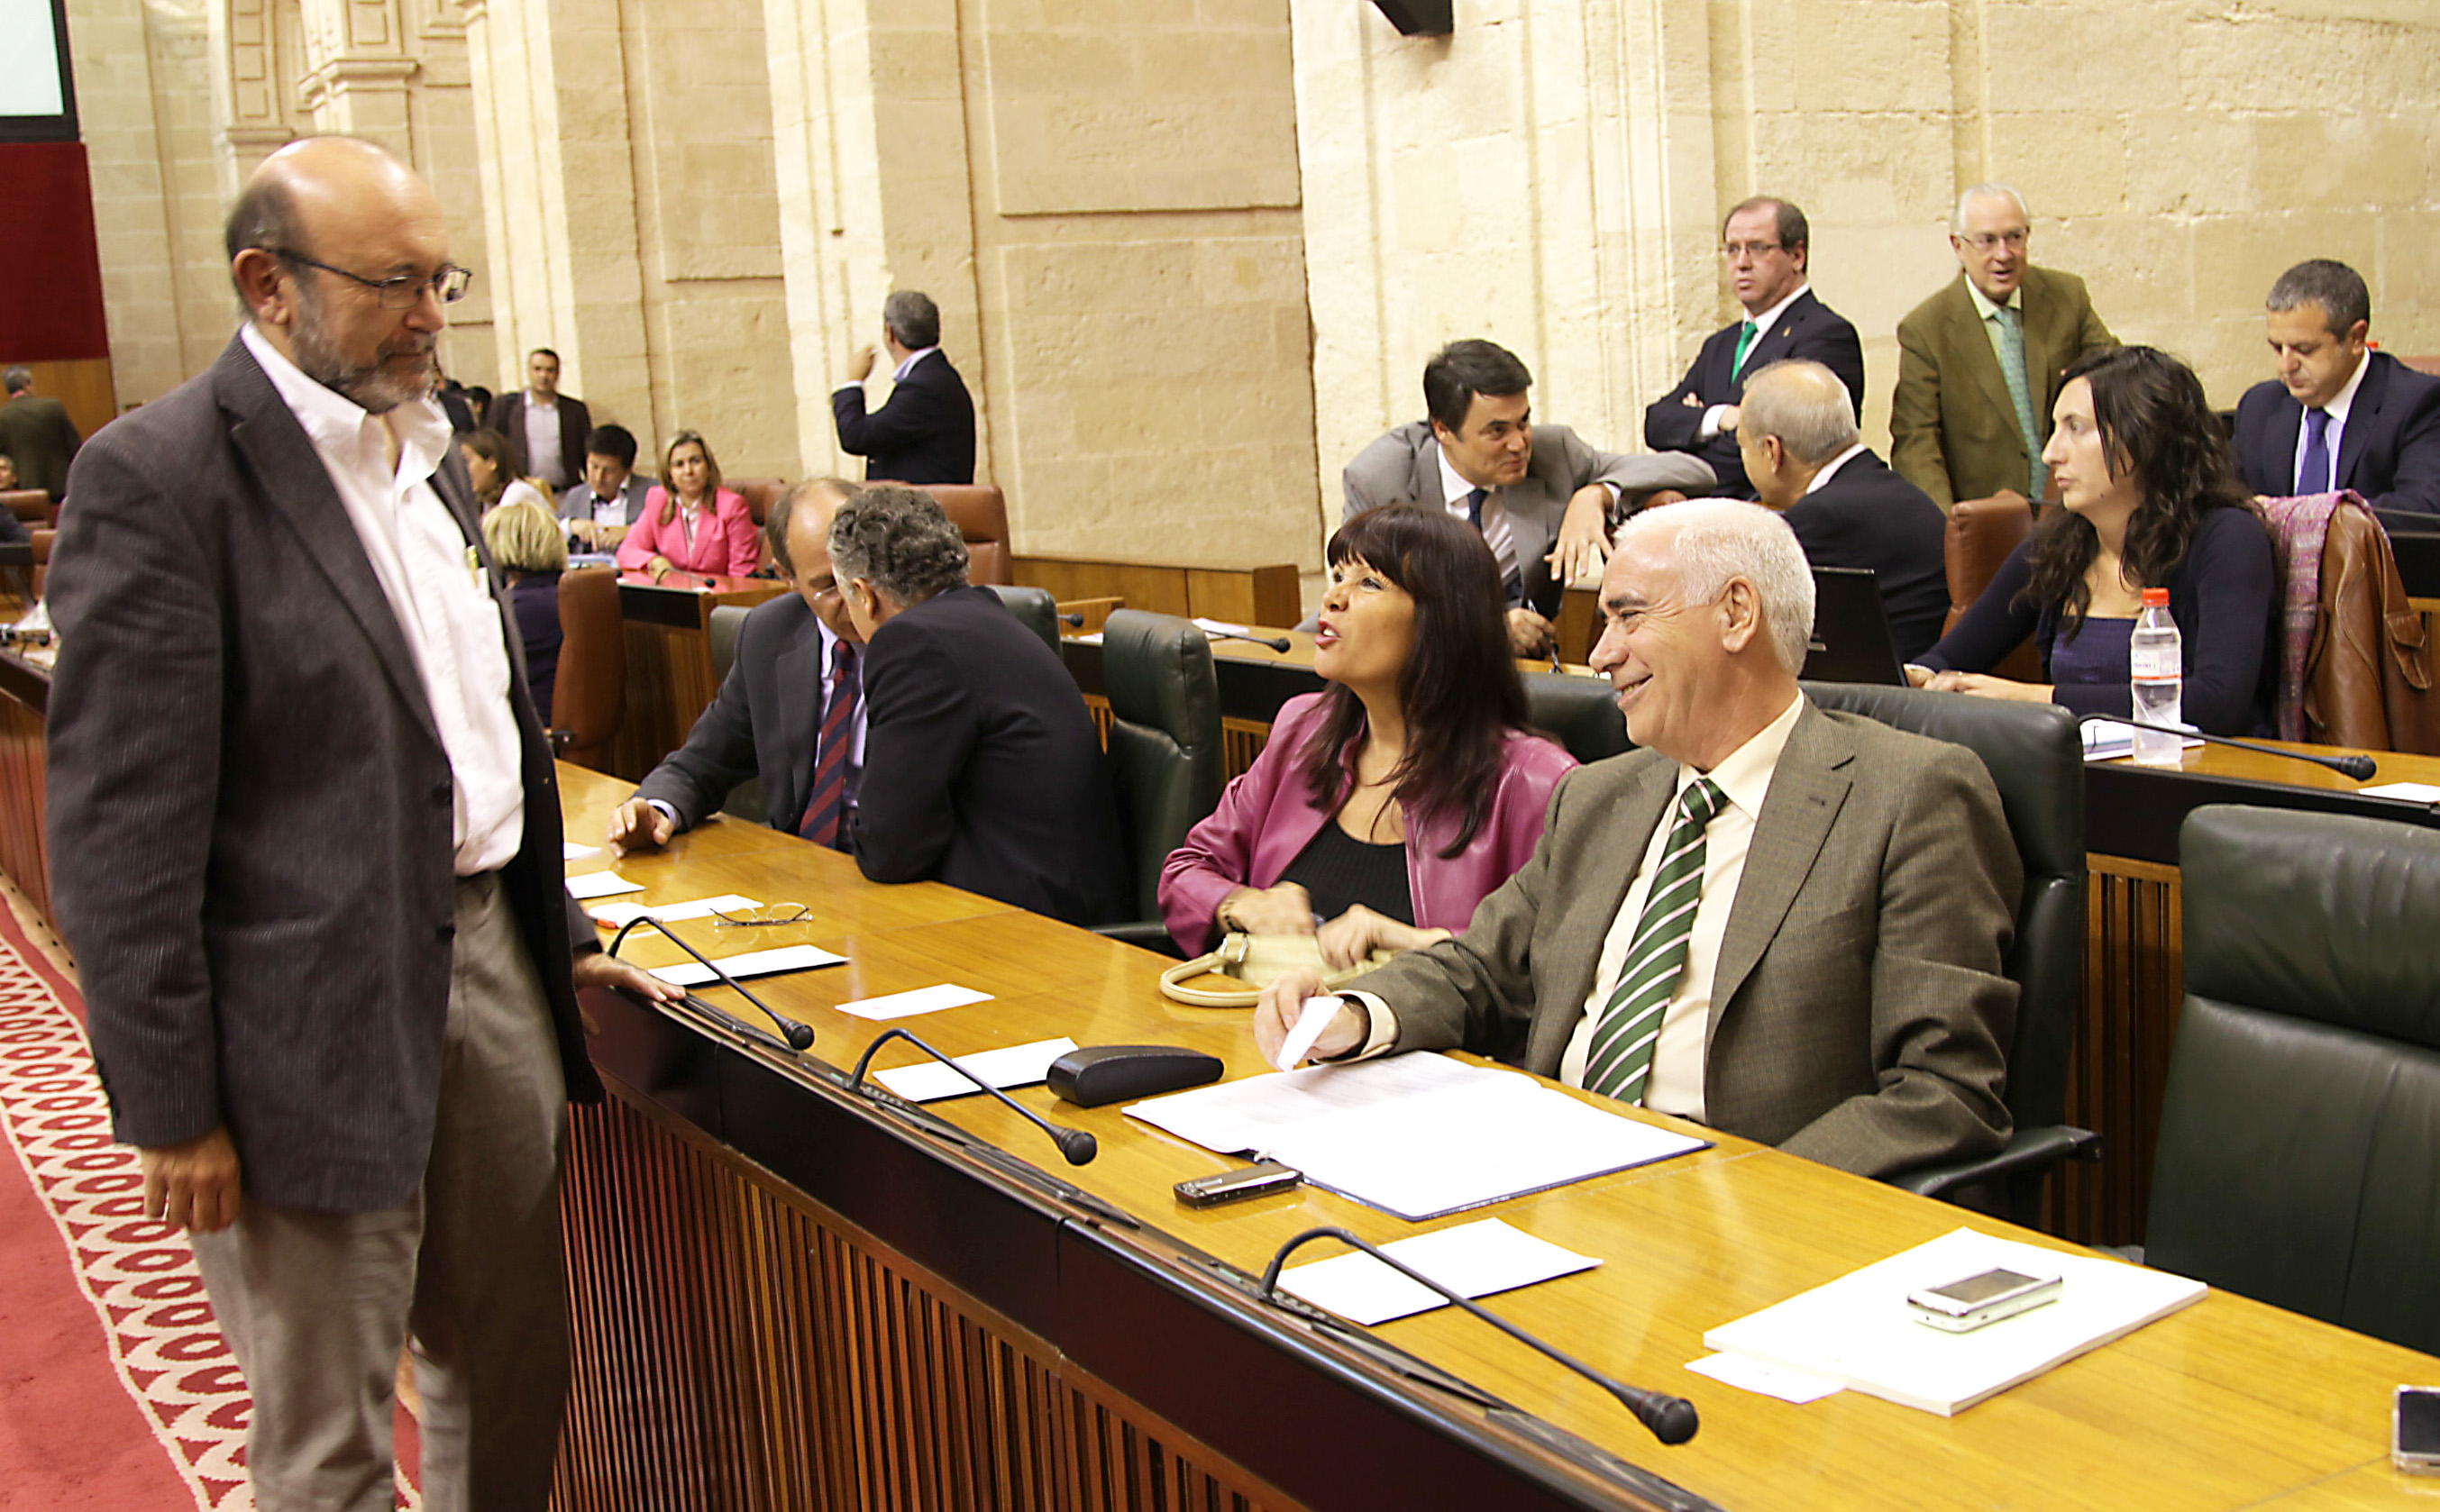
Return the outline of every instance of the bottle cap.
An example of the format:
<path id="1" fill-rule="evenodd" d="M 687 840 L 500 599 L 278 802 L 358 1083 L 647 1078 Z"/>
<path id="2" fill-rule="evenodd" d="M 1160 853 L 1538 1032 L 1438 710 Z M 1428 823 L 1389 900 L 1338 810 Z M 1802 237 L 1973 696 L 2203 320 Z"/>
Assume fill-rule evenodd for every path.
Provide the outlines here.
<path id="1" fill-rule="evenodd" d="M 2169 589 L 2163 587 L 2152 587 L 2142 590 L 2142 604 L 2147 608 L 2159 607 L 2167 608 L 2170 598 Z"/>

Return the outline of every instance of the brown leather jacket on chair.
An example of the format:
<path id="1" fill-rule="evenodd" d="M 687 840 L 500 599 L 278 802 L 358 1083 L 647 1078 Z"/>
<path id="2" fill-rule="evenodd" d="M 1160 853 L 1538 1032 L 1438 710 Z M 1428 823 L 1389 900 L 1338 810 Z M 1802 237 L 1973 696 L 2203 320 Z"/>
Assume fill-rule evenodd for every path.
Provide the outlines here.
<path id="1" fill-rule="evenodd" d="M 2387 535 L 2371 512 L 2359 504 L 2340 507 L 2330 518 L 2320 568 L 2319 615 L 2305 667 L 2304 703 L 2306 741 L 2380 751 L 2440 755 L 2440 696 L 2432 690 L 2432 659 L 2422 614 L 2410 604 Z"/>
<path id="2" fill-rule="evenodd" d="M 2035 512 L 2020 494 L 2002 494 L 1987 498 L 1957 501 L 1948 513 L 1944 538 L 1944 556 L 1951 605 L 1944 624 L 1944 633 L 1954 626 L 1993 580 L 2012 552 L 2030 536 L 2035 523 Z M 2041 681 L 2041 661 L 2029 639 L 1990 669 L 1994 675 L 2028 683 Z"/>

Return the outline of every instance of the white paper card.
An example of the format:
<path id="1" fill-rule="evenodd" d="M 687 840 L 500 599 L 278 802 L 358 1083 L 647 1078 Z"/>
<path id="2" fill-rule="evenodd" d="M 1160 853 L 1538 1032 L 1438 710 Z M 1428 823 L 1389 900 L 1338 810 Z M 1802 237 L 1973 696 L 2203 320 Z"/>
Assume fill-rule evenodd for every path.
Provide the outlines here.
<path id="1" fill-rule="evenodd" d="M 795 945 L 713 958 L 731 978 L 763 976 L 840 964 L 846 957 L 808 945 Z M 717 975 L 701 963 L 691 960 L 681 964 L 652 969 L 652 974 L 668 983 L 688 988 L 718 982 Z"/>
<path id="2" fill-rule="evenodd" d="M 2090 761 L 2112 759 L 2130 756 L 2134 748 L 2136 727 L 2127 721 L 2096 720 L 2079 726 L 2086 759 Z M 2200 748 L 2206 742 L 2188 736 L 2180 741 L 2181 749 Z"/>
<path id="3" fill-rule="evenodd" d="M 648 916 L 656 920 L 675 922 L 705 917 L 720 912 L 735 913 L 760 907 L 758 900 L 739 895 L 723 895 L 718 897 L 662 904 L 648 905 L 632 902 L 609 903 L 587 911 L 593 918 L 613 928 L 623 928 L 637 918 Z"/>
<path id="4" fill-rule="evenodd" d="M 1206 632 L 1208 636 L 1233 636 L 1250 633 L 1250 627 L 1197 615 L 1192 622 Z"/>
<path id="5" fill-rule="evenodd" d="M 943 984 L 845 1003 L 838 1005 L 840 1011 L 870 1020 L 882 1021 L 912 1016 L 992 1000 L 992 995 L 949 984 Z"/>
<path id="6" fill-rule="evenodd" d="M 1384 1245 L 1387 1254 L 1467 1297 L 1477 1298 L 1597 1267 L 1601 1262 L 1526 1234 L 1498 1219 L 1487 1218 Z M 1445 1299 L 1366 1254 L 1356 1252 L 1286 1269 L 1281 1277 L 1283 1286 L 1311 1303 L 1367 1326 L 1446 1306 Z"/>
<path id="7" fill-rule="evenodd" d="M 567 892 L 577 899 L 583 900 L 644 890 L 644 884 L 628 881 L 615 872 L 604 871 L 568 877 L 565 881 Z"/>
<path id="8" fill-rule="evenodd" d="M 1060 1056 L 1078 1047 L 1072 1039 L 1062 1038 L 954 1058 L 957 1062 L 992 1086 L 1003 1089 L 1044 1081 L 1050 1063 Z M 945 1064 L 928 1062 L 875 1072 L 873 1076 L 890 1091 L 909 1100 L 922 1102 L 979 1094 L 973 1081 Z"/>
<path id="9" fill-rule="evenodd" d="M 2395 782 L 2365 787 L 2358 790 L 2358 795 L 2379 797 L 2426 804 L 2440 803 L 2440 786 L 2412 782 Z"/>
<path id="10" fill-rule="evenodd" d="M 564 842 L 563 852 L 563 861 L 571 861 L 590 858 L 601 853 L 601 847 L 584 845 L 574 842 Z"/>
<path id="11" fill-rule="evenodd" d="M 1732 1387 L 1801 1405 L 1841 1392 L 1845 1388 L 1836 1380 L 1767 1363 L 1734 1354 L 1713 1354 L 1688 1363 L 1687 1369 Z"/>

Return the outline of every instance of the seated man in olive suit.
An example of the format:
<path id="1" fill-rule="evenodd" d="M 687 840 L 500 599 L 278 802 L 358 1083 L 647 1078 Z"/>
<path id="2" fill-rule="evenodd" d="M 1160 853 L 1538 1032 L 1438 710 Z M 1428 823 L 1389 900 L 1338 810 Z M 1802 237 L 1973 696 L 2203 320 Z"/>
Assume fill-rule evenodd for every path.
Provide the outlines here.
<path id="1" fill-rule="evenodd" d="M 1404 955 L 1355 981 L 1311 1053 L 1320 1059 L 1452 1046 L 1514 1054 L 1525 1069 L 1871 1177 L 1999 1149 L 2012 1127 L 2001 1094 L 2018 990 L 2001 973 L 2022 872 L 1987 771 L 1970 751 L 1810 705 L 1797 685 L 1812 621 L 1812 576 L 1786 524 L 1757 505 L 1696 500 L 1648 511 L 1622 526 L 1603 584 L 1604 633 L 1593 659 L 1616 685 L 1638 751 L 1570 773 L 1557 791 L 1534 857 L 1481 904 L 1464 934 Z M 1297 969 L 1265 988 L 1254 1029 L 1265 1058 L 1274 1058 L 1319 977 Z"/>

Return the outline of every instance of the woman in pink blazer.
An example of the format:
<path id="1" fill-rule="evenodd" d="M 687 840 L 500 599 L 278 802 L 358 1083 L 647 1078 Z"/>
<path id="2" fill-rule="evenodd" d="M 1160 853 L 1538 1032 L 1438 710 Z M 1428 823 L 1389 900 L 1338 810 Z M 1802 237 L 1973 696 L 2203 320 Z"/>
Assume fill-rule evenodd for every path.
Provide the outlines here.
<path id="1" fill-rule="evenodd" d="M 656 582 L 673 571 L 745 577 L 758 567 L 761 534 L 741 493 L 722 489 L 719 466 L 698 432 L 681 431 L 666 450 L 661 482 L 648 490 L 643 507 L 616 554 L 621 568 L 649 571 Z"/>
<path id="2" fill-rule="evenodd" d="M 1525 730 L 1526 698 L 1508 645 L 1499 569 L 1475 528 L 1441 511 L 1387 507 L 1357 514 L 1329 542 L 1330 579 L 1315 641 L 1315 670 L 1333 686 L 1283 704 L 1264 751 L 1165 863 L 1158 894 L 1170 934 L 1191 955 L 1231 928 L 1261 934 L 1318 933 L 1324 958 L 1343 967 L 1374 949 L 1412 950 L 1466 928 L 1480 900 L 1530 859 L 1557 780 L 1577 763 L 1557 744 Z"/>

